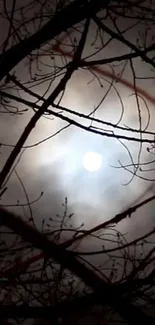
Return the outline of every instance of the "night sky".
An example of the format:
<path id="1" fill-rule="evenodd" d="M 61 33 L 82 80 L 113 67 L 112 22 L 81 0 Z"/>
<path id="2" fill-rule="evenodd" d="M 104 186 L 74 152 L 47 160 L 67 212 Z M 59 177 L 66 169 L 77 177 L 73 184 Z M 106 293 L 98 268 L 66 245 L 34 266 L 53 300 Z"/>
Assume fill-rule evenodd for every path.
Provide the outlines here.
<path id="1" fill-rule="evenodd" d="M 55 117 L 46 115 L 41 118 L 29 137 L 21 153 L 20 159 L 7 184 L 8 188 L 0 203 L 6 205 L 12 210 L 25 217 L 30 215 L 29 207 L 13 207 L 17 204 L 27 204 L 25 189 L 30 202 L 36 200 L 43 193 L 40 199 L 31 206 L 35 223 L 40 228 L 43 217 L 48 224 L 49 217 L 55 218 L 54 226 L 58 227 L 56 214 L 63 215 L 65 198 L 67 197 L 68 207 L 68 213 L 74 214 L 68 224 L 78 228 L 82 224 L 86 230 L 106 220 L 155 193 L 154 180 L 155 180 L 154 163 L 147 166 L 142 166 L 142 170 L 137 170 L 137 176 L 133 176 L 134 169 L 133 164 L 143 163 L 154 159 L 153 152 L 147 149 L 152 147 L 147 142 L 142 145 L 138 142 L 116 139 L 91 133 L 72 125 L 52 137 L 56 132 L 67 125 L 67 123 Z M 88 69 L 77 69 L 68 83 L 62 98 L 57 98 L 56 102 L 60 101 L 60 105 L 80 113 L 87 115 L 91 114 L 102 100 L 102 103 L 91 116 L 121 126 L 127 126 L 131 128 L 139 128 L 138 110 L 135 93 L 132 69 L 129 60 L 124 66 L 117 61 L 112 64 L 100 66 L 101 72 L 93 72 Z M 34 54 L 31 69 L 27 57 L 14 68 L 12 72 L 20 82 L 41 96 L 47 97 L 62 78 L 61 69 L 70 59 L 67 55 L 61 56 L 57 50 L 52 56 L 43 56 L 44 51 L 52 51 L 55 40 L 42 47 L 38 64 Z M 155 93 L 154 89 L 155 83 L 154 78 L 154 71 L 150 65 L 138 58 L 133 60 L 134 71 L 137 77 L 136 82 L 136 89 L 141 89 L 140 93 L 146 92 L 138 97 L 141 119 L 141 128 L 154 132 L 155 114 Z M 12 149 L 33 114 L 30 108 L 21 115 L 14 114 L 16 107 L 21 110 L 28 108 L 23 104 L 18 104 L 12 100 L 12 113 L 4 112 L 4 107 L 0 107 L 0 141 L 2 145 L 0 149 L 0 164 L 2 168 Z M 101 40 L 98 34 L 96 38 L 96 24 L 91 22 L 82 58 L 92 55 L 88 60 L 104 59 L 130 53 L 130 49 L 117 40 L 111 40 L 107 33 L 103 33 L 104 49 L 97 51 L 101 46 Z M 137 228 L 139 236 L 152 228 L 155 220 L 154 215 L 155 203 L 153 202 L 136 212 L 133 216 L 120 223 L 118 229 L 126 234 L 127 238 L 134 239 L 137 235 Z M 124 32 L 124 37 L 134 44 L 143 41 L 146 28 L 142 23 L 133 26 L 136 20 L 125 19 L 120 17 L 118 24 L 120 30 Z M 94 152 L 99 155 L 102 163 L 98 171 L 90 172 L 84 168 L 83 160 L 87 152 Z M 80 39 L 80 33 L 73 29 L 67 34 L 62 34 L 63 40 L 60 48 L 65 52 L 70 53 L 72 44 Z M 101 247 L 101 242 L 89 238 L 74 246 L 87 251 Z M 93 126 L 100 127 L 111 135 L 113 131 L 117 134 L 140 138 L 140 134 L 114 129 L 106 125 L 100 125 L 93 122 Z M 6 92 L 20 96 L 25 99 L 35 101 L 32 97 L 16 87 L 6 87 Z M 81 117 L 75 116 L 66 112 L 64 115 L 74 119 L 84 125 L 89 126 L 90 122 Z M 51 85 L 51 79 L 47 77 L 47 81 L 37 82 L 45 73 L 57 76 Z M 147 33 L 146 45 L 151 45 L 153 35 L 150 22 L 150 29 Z M 105 75 L 104 70 L 122 77 L 119 81 Z M 38 11 L 37 6 L 26 13 L 27 17 L 34 15 Z M 107 27 L 116 30 L 108 17 L 104 22 Z M 100 263 L 100 256 L 90 259 L 96 263 Z M 31 86 L 31 76 L 36 76 L 36 81 Z M 7 23 L 3 22 L 3 30 L 7 30 Z M 33 26 L 29 23 L 29 32 L 33 32 Z M 120 164 L 129 166 L 127 171 Z M 122 80 L 126 80 L 131 86 L 127 86 Z M 1 32 L 1 41 L 6 36 Z M 78 29 L 82 30 L 80 23 Z M 150 140 L 154 138 L 149 135 Z M 107 246 L 113 243 L 106 243 Z M 149 125 L 147 125 L 149 115 Z"/>

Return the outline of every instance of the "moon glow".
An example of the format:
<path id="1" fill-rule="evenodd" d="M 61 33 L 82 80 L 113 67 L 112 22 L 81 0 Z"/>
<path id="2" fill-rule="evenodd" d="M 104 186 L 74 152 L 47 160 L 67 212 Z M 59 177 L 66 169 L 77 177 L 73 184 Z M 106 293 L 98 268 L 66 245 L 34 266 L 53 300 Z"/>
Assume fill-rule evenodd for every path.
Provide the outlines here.
<path id="1" fill-rule="evenodd" d="M 101 155 L 95 152 L 87 152 L 84 156 L 83 161 L 83 165 L 86 170 L 90 172 L 96 172 L 100 169 L 102 164 L 102 160 Z"/>

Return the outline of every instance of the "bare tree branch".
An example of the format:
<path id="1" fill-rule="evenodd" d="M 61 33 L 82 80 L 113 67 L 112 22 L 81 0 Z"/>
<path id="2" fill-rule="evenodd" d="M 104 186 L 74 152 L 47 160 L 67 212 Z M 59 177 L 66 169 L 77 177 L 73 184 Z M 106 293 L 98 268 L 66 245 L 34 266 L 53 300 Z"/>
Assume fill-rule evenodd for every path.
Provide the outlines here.
<path id="1" fill-rule="evenodd" d="M 17 234 L 19 235 L 25 240 L 32 243 L 34 246 L 44 251 L 47 256 L 51 256 L 55 258 L 58 262 L 71 271 L 84 281 L 86 285 L 90 286 L 97 293 L 103 295 L 108 285 L 95 273 L 91 269 L 86 267 L 82 262 L 76 258 L 72 256 L 71 252 L 70 252 L 59 246 L 53 243 L 47 238 L 29 225 L 10 212 L 0 209 L 0 214 L 1 222 L 10 228 Z M 153 325 L 154 321 L 149 317 L 144 314 L 139 308 L 131 304 L 129 298 L 122 297 L 116 287 L 110 286 L 106 296 L 107 300 L 107 303 L 111 305 L 121 316 L 127 320 L 132 324 L 137 325 L 137 324 L 146 325 L 148 324 Z"/>
<path id="2" fill-rule="evenodd" d="M 92 1 L 84 0 L 78 0 L 71 2 L 67 7 L 56 13 L 54 17 L 44 26 L 36 33 L 13 47 L 0 55 L 0 80 L 5 76 L 22 60 L 29 54 L 33 51 L 38 48 L 43 44 L 52 39 L 61 33 L 84 19 L 90 12 L 90 15 L 95 12 L 97 12 L 102 8 L 106 7 L 110 0 L 105 0 L 104 6 L 102 0 L 90 0 Z"/>

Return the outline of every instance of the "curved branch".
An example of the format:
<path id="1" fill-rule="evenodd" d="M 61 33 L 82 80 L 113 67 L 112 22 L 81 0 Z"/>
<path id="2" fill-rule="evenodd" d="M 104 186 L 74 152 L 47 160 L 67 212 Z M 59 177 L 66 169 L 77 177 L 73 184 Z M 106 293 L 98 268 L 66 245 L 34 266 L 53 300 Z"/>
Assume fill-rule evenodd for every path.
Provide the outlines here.
<path id="1" fill-rule="evenodd" d="M 86 18 L 89 14 L 98 12 L 101 8 L 105 8 L 110 0 L 105 0 L 103 5 L 103 0 L 93 0 L 89 1 L 85 0 L 76 0 L 60 11 L 56 13 L 54 17 L 46 24 L 36 33 L 28 38 L 25 39 L 10 49 L 0 55 L 0 81 L 5 76 L 22 60 L 29 54 L 36 49 L 40 48 L 44 44 L 48 41 L 52 39 L 63 32 L 81 21 Z"/>
<path id="2" fill-rule="evenodd" d="M 76 258 L 72 256 L 71 252 L 68 251 L 54 243 L 49 240 L 45 235 L 40 233 L 35 229 L 26 223 L 21 219 L 10 212 L 0 209 L 0 216 L 1 222 L 11 229 L 25 240 L 32 243 L 36 248 L 43 250 L 46 255 L 55 259 L 66 268 L 67 268 L 81 279 L 98 294 L 102 296 L 105 302 L 105 289 L 106 291 L 106 296 L 107 304 L 109 304 L 125 319 L 130 323 L 134 325 L 148 325 L 146 324 L 154 325 L 154 321 L 138 308 L 131 304 L 129 300 L 121 295 L 119 291 L 116 287 L 110 286 L 101 279 L 100 277 L 84 264 Z"/>

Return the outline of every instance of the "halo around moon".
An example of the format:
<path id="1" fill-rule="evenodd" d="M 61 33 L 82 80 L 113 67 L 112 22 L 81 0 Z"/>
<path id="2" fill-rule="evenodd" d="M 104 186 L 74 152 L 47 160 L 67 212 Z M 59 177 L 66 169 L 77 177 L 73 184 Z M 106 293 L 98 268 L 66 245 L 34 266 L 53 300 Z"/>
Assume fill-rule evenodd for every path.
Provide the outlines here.
<path id="1" fill-rule="evenodd" d="M 86 170 L 90 172 L 96 172 L 100 169 L 102 164 L 102 160 L 101 155 L 95 152 L 89 152 L 85 153 L 83 160 L 83 165 Z"/>

